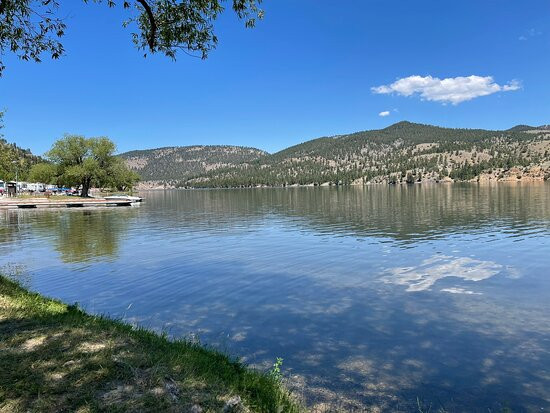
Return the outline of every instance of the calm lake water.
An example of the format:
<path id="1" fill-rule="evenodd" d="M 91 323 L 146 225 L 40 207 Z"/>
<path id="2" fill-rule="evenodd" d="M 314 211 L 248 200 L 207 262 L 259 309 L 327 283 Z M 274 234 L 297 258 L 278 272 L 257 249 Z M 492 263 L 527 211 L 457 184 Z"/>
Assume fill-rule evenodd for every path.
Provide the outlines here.
<path id="1" fill-rule="evenodd" d="M 278 356 L 284 358 L 283 369 L 295 390 L 306 398 L 310 406 L 325 404 L 344 408 L 377 406 L 383 411 L 417 411 L 419 405 L 453 412 L 550 411 L 550 184 L 484 186 L 455 184 L 356 188 L 309 188 L 146 192 L 140 207 L 79 210 L 42 210 L 0 211 L 0 253 L 3 271 L 20 272 L 32 289 L 70 303 L 77 302 L 88 311 L 106 314 L 177 336 L 198 337 L 200 341 L 244 358 L 246 362 L 267 369 Z"/>

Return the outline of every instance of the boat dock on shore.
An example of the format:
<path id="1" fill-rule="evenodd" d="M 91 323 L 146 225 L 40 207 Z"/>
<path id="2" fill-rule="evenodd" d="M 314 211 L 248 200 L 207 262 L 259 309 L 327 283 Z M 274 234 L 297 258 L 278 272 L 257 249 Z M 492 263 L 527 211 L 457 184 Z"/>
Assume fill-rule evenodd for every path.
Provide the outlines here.
<path id="1" fill-rule="evenodd" d="M 88 199 L 84 198 L 66 199 L 28 198 L 30 199 L 7 198 L 5 199 L 0 199 L 0 209 L 24 209 L 47 208 L 77 208 L 100 207 L 117 207 L 130 206 L 134 203 L 130 200 L 123 200 L 121 199 L 113 200 L 92 198 Z"/>

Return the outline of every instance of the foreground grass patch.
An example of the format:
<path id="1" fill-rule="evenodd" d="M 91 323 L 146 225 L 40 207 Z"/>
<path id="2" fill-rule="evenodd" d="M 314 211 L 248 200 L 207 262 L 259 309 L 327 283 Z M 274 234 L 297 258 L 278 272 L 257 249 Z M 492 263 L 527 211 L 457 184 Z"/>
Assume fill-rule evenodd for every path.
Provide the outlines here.
<path id="1" fill-rule="evenodd" d="M 120 412 L 132 411 L 213 412 L 228 411 L 281 412 L 297 412 L 301 409 L 275 377 L 252 370 L 220 353 L 186 341 L 172 341 L 144 329 L 136 329 L 129 325 L 102 317 L 88 315 L 79 309 L 25 290 L 16 283 L 0 276 L 0 412 L 37 411 L 41 412 L 66 411 L 91 412 L 99 411 Z"/>

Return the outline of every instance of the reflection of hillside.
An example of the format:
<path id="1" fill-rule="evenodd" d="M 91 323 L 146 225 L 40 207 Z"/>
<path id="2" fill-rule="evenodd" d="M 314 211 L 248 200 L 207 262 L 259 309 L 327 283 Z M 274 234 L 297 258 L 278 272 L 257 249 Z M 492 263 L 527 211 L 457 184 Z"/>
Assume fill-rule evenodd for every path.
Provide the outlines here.
<path id="1" fill-rule="evenodd" d="M 30 231 L 32 237 L 49 240 L 64 262 L 84 262 L 107 257 L 116 258 L 121 237 L 128 227 L 128 219 L 136 215 L 136 210 L 132 208 L 116 208 L 118 209 L 75 210 L 6 211 L 7 224 L 5 228 L 9 238 L 3 237 L 2 241 L 8 241 L 16 236 L 16 232 Z"/>
<path id="2" fill-rule="evenodd" d="M 430 238 L 501 221 L 506 221 L 507 225 L 520 231 L 528 223 L 550 219 L 550 186 L 544 183 L 530 184 L 483 186 L 473 184 L 389 186 L 327 188 L 306 188 L 182 191 L 151 192 L 146 195 L 148 208 L 154 208 L 156 212 L 163 214 L 162 219 L 177 220 L 177 226 L 195 228 L 216 226 L 221 229 L 227 226 L 240 226 L 244 221 L 260 221 L 266 214 L 276 214 L 284 219 L 289 218 L 318 232 L 351 233 L 361 236 L 377 236 L 390 237 L 400 240 L 409 240 Z M 171 224 L 164 222 L 166 228 L 172 228 Z"/>
<path id="3" fill-rule="evenodd" d="M 327 191 L 311 191 L 300 197 L 289 198 L 289 207 L 285 209 L 295 215 L 305 218 L 311 226 L 320 231 L 341 232 L 351 232 L 364 236 L 378 236 L 390 237 L 402 240 L 412 240 L 432 237 L 467 229 L 475 229 L 481 225 L 490 224 L 504 220 L 512 227 L 519 227 L 531 221 L 549 220 L 550 216 L 550 186 L 543 185 L 507 185 L 489 186 L 467 185 L 418 185 L 394 187 L 364 187 Z"/>

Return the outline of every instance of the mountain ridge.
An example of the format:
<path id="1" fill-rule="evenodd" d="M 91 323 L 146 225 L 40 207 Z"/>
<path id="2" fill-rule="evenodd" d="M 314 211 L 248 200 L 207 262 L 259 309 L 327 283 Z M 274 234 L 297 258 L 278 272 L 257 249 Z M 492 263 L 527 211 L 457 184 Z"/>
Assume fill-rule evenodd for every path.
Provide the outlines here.
<path id="1" fill-rule="evenodd" d="M 524 169 L 514 174 L 544 179 L 550 174 L 545 168 L 550 159 L 550 129 L 546 126 L 533 127 L 526 125 L 517 125 L 507 130 L 452 128 L 402 121 L 383 128 L 330 136 L 325 136 L 305 141 L 271 154 L 255 148 L 220 145 L 199 145 L 184 147 L 170 147 L 145 150 L 150 155 L 146 161 L 152 165 L 165 155 L 154 156 L 155 151 L 183 152 L 201 151 L 200 159 L 189 158 L 187 164 L 180 159 L 179 164 L 163 158 L 163 167 L 150 167 L 143 179 L 160 181 L 176 187 L 239 187 L 305 185 L 337 185 L 379 183 L 407 183 L 429 181 L 471 180 L 489 172 L 494 180 L 506 179 L 506 172 L 515 167 Z M 132 151 L 121 155 L 129 162 L 136 161 L 144 151 Z M 538 172 L 529 172 L 531 167 L 542 167 Z M 156 174 L 160 168 L 166 172 Z M 233 152 L 235 156 L 224 152 Z M 225 161 L 219 159 L 228 156 Z"/>
<path id="2" fill-rule="evenodd" d="M 369 130 L 330 137 L 323 137 L 303 142 L 244 165 L 239 165 L 197 175 L 177 185 L 187 187 L 228 187 L 314 185 L 338 185 L 376 183 L 407 183 L 427 181 L 470 180 L 490 171 L 494 180 L 508 179 L 506 172 L 515 167 L 524 168 L 515 174 L 544 179 L 550 172 L 543 170 L 531 173 L 526 168 L 544 165 L 549 160 L 550 134 L 545 127 L 525 128 L 521 130 L 497 130 L 448 128 L 402 121 L 382 129 Z"/>

